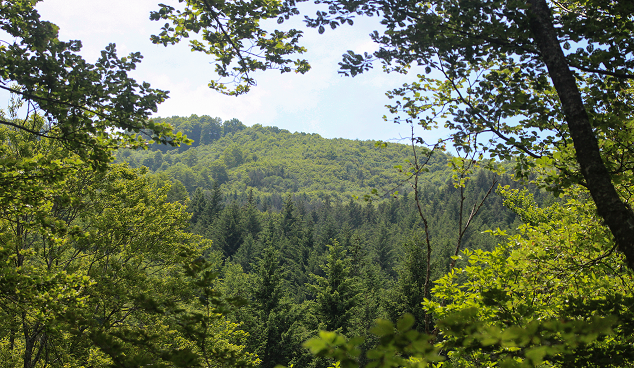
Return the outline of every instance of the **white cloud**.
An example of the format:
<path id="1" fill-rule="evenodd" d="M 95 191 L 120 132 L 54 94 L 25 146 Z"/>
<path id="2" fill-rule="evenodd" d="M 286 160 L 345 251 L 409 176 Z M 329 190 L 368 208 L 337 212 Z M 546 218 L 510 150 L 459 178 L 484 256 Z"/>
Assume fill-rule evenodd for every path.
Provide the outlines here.
<path id="1" fill-rule="evenodd" d="M 218 116 L 224 119 L 238 118 L 248 125 L 254 124 L 273 125 L 293 131 L 315 132 L 330 137 L 387 139 L 409 134 L 409 128 L 382 121 L 382 117 L 387 111 L 383 106 L 388 102 L 384 92 L 400 85 L 408 78 L 395 74 L 385 75 L 378 64 L 372 72 L 353 78 L 341 77 L 337 72 L 341 55 L 349 49 L 359 52 L 376 50 L 377 46 L 369 40 L 368 34 L 379 25 L 376 19 L 356 19 L 353 27 L 343 26 L 334 31 L 329 29 L 321 36 L 315 29 L 306 29 L 300 18 L 282 26 L 302 27 L 306 33 L 301 42 L 310 50 L 305 56 L 314 68 L 304 76 L 291 73 L 281 75 L 276 71 L 255 74 L 258 84 L 247 96 L 233 97 L 224 96 L 207 88 L 208 81 L 214 78 L 212 59 L 206 55 L 190 52 L 186 44 L 167 47 L 152 45 L 149 40 L 149 34 L 158 32 L 160 24 L 148 20 L 150 11 L 156 9 L 156 0 L 47 0 L 37 6 L 44 18 L 59 25 L 61 39 L 81 39 L 84 45 L 83 54 L 89 61 L 94 61 L 103 47 L 112 41 L 116 43 L 120 55 L 140 50 L 145 59 L 132 74 L 137 79 L 150 82 L 153 87 L 170 91 L 170 99 L 159 107 L 158 116 L 187 115 L 192 114 Z"/>

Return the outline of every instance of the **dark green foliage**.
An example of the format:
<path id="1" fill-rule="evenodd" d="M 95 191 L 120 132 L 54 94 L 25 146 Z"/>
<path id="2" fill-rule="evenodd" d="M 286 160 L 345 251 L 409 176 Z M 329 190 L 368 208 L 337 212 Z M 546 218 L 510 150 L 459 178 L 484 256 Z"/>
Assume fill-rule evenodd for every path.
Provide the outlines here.
<path id="1" fill-rule="evenodd" d="M 210 238 L 214 241 L 214 245 L 217 249 L 221 250 L 226 258 L 230 257 L 238 251 L 244 240 L 245 233 L 242 218 L 242 212 L 237 202 L 233 201 L 221 211 L 218 218 L 208 230 Z"/>
<path id="2" fill-rule="evenodd" d="M 271 311 L 278 307 L 282 294 L 282 270 L 279 258 L 279 253 L 272 246 L 268 246 L 264 251 L 256 266 L 254 272 L 256 277 L 253 294 L 257 308 L 262 314 L 262 319 L 267 320 Z"/>
<path id="3" fill-rule="evenodd" d="M 316 303 L 316 310 L 317 314 L 320 319 L 320 328 L 329 331 L 338 331 L 346 334 L 350 328 L 352 317 L 353 309 L 357 303 L 358 289 L 356 285 L 357 281 L 352 277 L 351 272 L 350 262 L 346 255 L 346 252 L 336 240 L 332 245 L 329 245 L 326 259 L 326 263 L 323 267 L 324 277 L 314 275 L 315 283 L 313 287 Z"/>
<path id="4" fill-rule="evenodd" d="M 420 307 L 426 296 L 424 288 L 426 277 L 426 246 L 423 239 L 424 235 L 419 231 L 414 231 L 411 237 L 403 244 L 404 252 L 401 263 L 397 270 L 398 274 L 398 280 L 390 291 L 388 295 L 384 300 L 387 305 L 386 308 L 391 320 L 395 320 L 403 314 L 408 313 L 414 316 L 415 322 L 413 328 L 423 332 L 425 327 L 421 325 L 425 320 L 425 311 Z M 432 279 L 436 279 L 440 274 L 432 275 Z"/>
<path id="5" fill-rule="evenodd" d="M 384 221 L 378 227 L 373 238 L 374 254 L 374 261 L 380 268 L 383 273 L 390 277 L 394 277 L 395 275 L 394 267 L 395 253 L 394 245 L 389 241 L 393 238 L 390 233 L 390 225 Z"/>
<path id="6" fill-rule="evenodd" d="M 243 227 L 247 233 L 257 240 L 259 234 L 262 229 L 260 215 L 258 211 L 251 191 L 249 194 L 246 205 L 243 208 Z M 218 194 L 218 203 L 220 203 L 220 194 Z"/>
<path id="7" fill-rule="evenodd" d="M 214 224 L 223 208 L 222 199 L 219 185 L 214 182 L 213 190 L 209 191 L 197 188 L 189 202 L 188 206 L 188 210 L 192 215 L 190 221 L 191 227 L 191 231 L 200 235 L 207 235 L 208 230 Z"/>
<path id="8" fill-rule="evenodd" d="M 260 253 L 260 245 L 256 241 L 251 234 L 247 234 L 241 246 L 233 256 L 232 261 L 240 265 L 244 271 L 249 273 L 253 271 L 252 267 Z"/>

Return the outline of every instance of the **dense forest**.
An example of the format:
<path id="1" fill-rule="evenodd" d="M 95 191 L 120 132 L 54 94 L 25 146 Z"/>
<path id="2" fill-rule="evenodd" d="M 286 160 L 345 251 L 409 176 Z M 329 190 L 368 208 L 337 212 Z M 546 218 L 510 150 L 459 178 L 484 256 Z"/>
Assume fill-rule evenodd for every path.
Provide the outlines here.
<path id="1" fill-rule="evenodd" d="M 504 207 L 500 196 L 491 194 L 491 189 L 518 184 L 508 175 L 501 176 L 475 167 L 464 173 L 462 184 L 452 178 L 451 155 L 436 153 L 426 163 L 429 170 L 422 174 L 418 197 L 430 231 L 423 233 L 423 220 L 418 212 L 411 184 L 398 168 L 413 158 L 412 145 L 322 138 L 315 134 L 292 133 L 274 127 L 246 126 L 234 119 L 224 123 L 221 119 L 195 116 L 160 119 L 195 138 L 189 149 L 155 145 L 144 151 L 119 150 L 116 158 L 132 167 L 150 168 L 147 176 L 160 185 L 169 184 L 168 200 L 185 203 L 191 216 L 188 231 L 212 241 L 211 251 L 205 255 L 219 264 L 218 288 L 227 296 L 238 296 L 248 301 L 247 305 L 228 314 L 247 334 L 246 350 L 256 353 L 265 368 L 277 365 L 322 366 L 327 362 L 315 359 L 301 344 L 322 329 L 365 337 L 376 318 L 394 319 L 411 312 L 421 323 L 425 318 L 420 306 L 425 297 L 426 263 L 422 237 L 429 236 L 433 245 L 430 261 L 431 279 L 437 279 L 449 270 L 453 255 L 463 249 L 493 250 L 499 241 L 490 232 L 497 229 L 515 229 L 519 224 L 514 213 Z M 206 144 L 197 143 L 199 132 L 220 132 Z M 373 347 L 370 339 L 365 349 Z"/>
<path id="2" fill-rule="evenodd" d="M 405 144 L 334 139 L 206 116 L 152 118 L 168 94 L 128 76 L 142 58 L 138 52 L 120 58 L 111 43 L 93 65 L 80 57 L 81 41 L 59 41 L 57 25 L 41 20 L 33 0 L 1 2 L 0 89 L 12 93 L 7 107 L 0 111 L 0 339 L 0 367 L 294 367 L 339 368 L 368 367 L 628 367 L 634 362 L 634 217 L 631 188 L 634 181 L 632 88 L 634 11 L 630 2 L 529 0 L 525 1 L 314 1 L 328 10 L 304 18 L 306 26 L 323 33 L 363 15 L 378 15 L 385 28 L 370 35 L 382 47 L 371 55 L 344 54 L 340 74 L 353 76 L 368 70 L 378 60 L 388 72 L 404 73 L 422 66 L 411 82 L 388 93 L 395 120 L 429 130 L 443 124 L 449 136 L 435 143 L 413 135 Z M 189 38 L 191 49 L 213 57 L 218 78 L 208 86 L 230 96 L 246 93 L 256 85 L 254 72 L 274 69 L 304 73 L 311 69 L 308 60 L 287 58 L 304 52 L 298 29 L 267 31 L 261 25 L 275 19 L 278 25 L 302 13 L 296 2 L 241 2 L 184 1 L 179 9 L 161 3 L 149 18 L 167 22 L 151 42 L 168 46 Z"/>

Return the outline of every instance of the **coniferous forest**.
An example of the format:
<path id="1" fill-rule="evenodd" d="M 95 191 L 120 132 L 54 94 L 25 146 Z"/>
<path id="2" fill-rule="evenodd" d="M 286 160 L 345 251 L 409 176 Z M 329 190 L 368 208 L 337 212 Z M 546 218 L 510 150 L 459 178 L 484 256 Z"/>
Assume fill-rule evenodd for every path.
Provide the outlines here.
<path id="1" fill-rule="evenodd" d="M 416 135 L 402 142 L 325 139 L 318 135 L 208 116 L 153 118 L 168 93 L 129 77 L 142 55 L 119 56 L 111 43 L 93 65 L 80 57 L 81 41 L 60 41 L 57 26 L 40 18 L 33 0 L 0 1 L 0 14 L 3 43 L 0 47 L 0 89 L 12 95 L 0 115 L 0 367 L 48 368 L 67 367 L 312 367 L 316 368 L 395 367 L 625 367 L 634 363 L 634 213 L 631 208 L 633 128 L 634 7 L 628 2 L 566 0 L 393 2 L 321 0 L 326 10 L 305 17 L 305 25 L 321 34 L 363 15 L 380 17 L 384 28 L 370 36 L 381 48 L 371 55 L 344 54 L 339 73 L 354 77 L 380 62 L 387 72 L 411 73 L 412 82 L 388 92 L 395 120 L 424 130 L 444 125 L 449 136 L 434 143 Z M 311 61 L 288 58 L 304 52 L 298 29 L 266 31 L 259 21 L 276 20 L 278 25 L 303 12 L 299 2 L 241 2 L 201 0 L 159 5 L 149 18 L 167 23 L 151 40 L 165 47 L 190 38 L 192 51 L 204 52 L 214 61 L 218 78 L 208 86 L 226 95 L 243 95 L 256 85 L 253 73 L 273 69 L 306 73 Z"/>

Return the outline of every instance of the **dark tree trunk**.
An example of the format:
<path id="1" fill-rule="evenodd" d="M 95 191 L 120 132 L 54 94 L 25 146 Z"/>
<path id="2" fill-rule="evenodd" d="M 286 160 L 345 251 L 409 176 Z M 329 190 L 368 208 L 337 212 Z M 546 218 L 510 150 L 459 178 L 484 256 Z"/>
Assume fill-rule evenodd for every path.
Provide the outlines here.
<path id="1" fill-rule="evenodd" d="M 528 12 L 531 30 L 559 97 L 574 145 L 577 159 L 587 186 L 601 216 L 613 235 L 619 250 L 625 255 L 628 266 L 634 270 L 634 213 L 630 207 L 621 200 L 611 180 L 610 174 L 602 160 L 597 138 L 594 133 L 573 73 L 570 69 L 560 45 L 552 20 L 550 10 L 545 0 L 529 0 L 530 7 Z"/>

